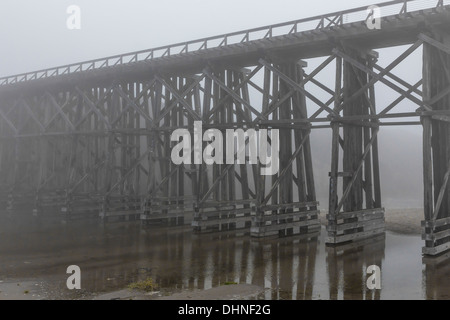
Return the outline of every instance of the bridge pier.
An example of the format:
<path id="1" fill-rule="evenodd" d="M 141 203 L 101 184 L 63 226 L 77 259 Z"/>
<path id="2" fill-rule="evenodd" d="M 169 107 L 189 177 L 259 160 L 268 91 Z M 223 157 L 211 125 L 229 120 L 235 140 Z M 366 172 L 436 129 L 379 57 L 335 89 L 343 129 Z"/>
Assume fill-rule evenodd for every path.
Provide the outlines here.
<path id="1" fill-rule="evenodd" d="M 171 148 L 174 144 L 171 140 L 172 133 L 177 129 L 192 130 L 195 121 L 200 119 L 201 102 L 200 100 L 201 78 L 194 75 L 184 77 L 180 76 L 171 77 L 157 74 L 146 87 L 143 102 L 145 108 L 150 110 L 150 118 L 149 125 L 153 134 L 146 136 L 146 146 L 148 153 L 148 172 L 145 183 L 147 188 L 142 199 L 141 210 L 141 219 L 145 224 L 157 223 L 183 225 L 190 223 L 194 214 L 194 202 L 198 189 L 198 167 L 193 164 L 185 164 L 175 165 L 171 159 Z"/>
<path id="2" fill-rule="evenodd" d="M 332 142 L 332 169 L 330 173 L 330 197 L 327 229 L 328 233 L 327 244 L 338 244 L 369 237 L 384 233 L 384 210 L 381 206 L 381 199 L 378 152 L 378 141 L 377 137 L 379 130 L 378 119 L 366 119 L 365 116 L 376 116 L 376 109 L 374 87 L 370 85 L 371 77 L 365 72 L 357 68 L 353 62 L 353 60 L 370 69 L 377 58 L 375 54 L 341 47 L 339 50 L 350 59 L 344 60 L 339 56 L 336 61 L 335 115 L 331 115 L 331 123 L 333 135 Z M 341 158 L 343 171 L 339 171 Z M 339 157 L 342 149 L 343 156 Z"/>
<path id="3" fill-rule="evenodd" d="M 423 139 L 424 171 L 424 195 L 425 219 L 422 223 L 424 246 L 423 251 L 424 255 L 438 255 L 450 249 L 450 189 L 448 185 L 450 173 L 450 74 L 450 36 L 447 32 L 436 30 L 424 45 L 423 62 L 423 99 L 428 106 L 419 110 L 424 130 Z"/>
<path id="4" fill-rule="evenodd" d="M 263 100 L 263 114 L 268 115 L 267 120 L 261 121 L 261 126 L 279 130 L 279 156 L 280 160 L 278 173 L 270 176 L 257 175 L 257 201 L 250 235 L 257 238 L 275 236 L 283 237 L 313 232 L 320 229 L 318 205 L 313 174 L 313 166 L 310 141 L 311 126 L 308 120 L 304 82 L 305 84 L 305 75 L 304 68 L 308 65 L 304 60 L 285 61 L 274 61 L 260 60 L 261 64 L 265 66 L 265 100 Z M 270 104 L 269 96 L 273 97 Z"/>
<path id="5" fill-rule="evenodd" d="M 233 149 L 227 145 L 230 141 L 226 142 L 228 130 L 242 129 L 242 138 L 245 134 L 244 128 L 254 129 L 249 92 L 249 82 L 255 74 L 246 69 L 233 70 L 224 68 L 220 66 L 210 66 L 203 70 L 203 76 L 205 77 L 202 122 L 202 129 L 198 128 L 199 134 L 203 137 L 202 131 L 216 133 L 215 140 L 218 135 L 223 137 L 222 145 L 217 145 L 215 164 L 207 164 L 204 159 L 200 159 L 198 182 L 198 192 L 195 207 L 195 213 L 192 225 L 195 232 L 222 231 L 241 229 L 246 229 L 250 228 L 252 210 L 251 206 L 254 201 L 255 189 L 251 185 L 256 183 L 256 171 L 244 163 L 240 164 L 235 159 L 235 149 L 240 147 L 237 143 Z M 200 143 L 202 155 L 208 144 L 204 141 Z M 226 160 L 229 153 L 232 157 L 232 162 Z M 223 158 L 219 159 L 219 149 Z"/>

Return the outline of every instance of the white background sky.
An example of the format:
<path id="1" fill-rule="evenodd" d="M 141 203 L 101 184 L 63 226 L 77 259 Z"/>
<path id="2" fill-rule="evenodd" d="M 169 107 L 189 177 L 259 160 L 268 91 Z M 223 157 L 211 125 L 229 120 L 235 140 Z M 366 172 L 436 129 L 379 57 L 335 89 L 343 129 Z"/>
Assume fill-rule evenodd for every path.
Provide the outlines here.
<path id="1" fill-rule="evenodd" d="M 328 0 L 307 1 L 302 0 L 82 0 L 1 0 L 0 5 L 0 76 L 4 76 L 87 60 L 179 42 L 308 17 L 377 3 L 377 0 L 348 0 L 344 1 Z M 66 26 L 67 15 L 66 10 L 69 5 L 78 5 L 81 9 L 81 30 L 69 30 Z"/>

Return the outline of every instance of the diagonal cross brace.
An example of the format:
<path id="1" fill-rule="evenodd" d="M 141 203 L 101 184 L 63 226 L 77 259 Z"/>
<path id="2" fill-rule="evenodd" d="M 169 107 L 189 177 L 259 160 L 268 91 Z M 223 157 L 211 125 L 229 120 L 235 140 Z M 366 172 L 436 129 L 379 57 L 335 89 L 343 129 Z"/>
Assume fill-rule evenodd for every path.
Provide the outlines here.
<path id="1" fill-rule="evenodd" d="M 104 160 L 100 161 L 92 168 L 87 172 L 85 174 L 83 177 L 73 184 L 73 185 L 67 193 L 68 195 L 72 194 L 75 190 L 84 180 L 90 176 L 92 172 L 94 172 L 99 168 L 106 163 L 106 159 L 102 159 Z"/>
<path id="2" fill-rule="evenodd" d="M 250 80 L 264 67 L 260 65 L 261 66 L 256 67 L 253 71 L 242 80 L 233 91 L 237 94 L 246 84 L 251 82 Z M 219 107 L 233 97 L 230 95 L 228 95 L 218 102 L 216 106 L 215 106 L 210 110 L 206 116 L 208 120 Z"/>
<path id="3" fill-rule="evenodd" d="M 3 112 L 1 108 L 0 109 L 0 115 L 7 123 L 13 131 L 14 133 L 14 135 L 18 135 L 18 130 L 5 114 Z"/>
<path id="4" fill-rule="evenodd" d="M 196 120 L 201 121 L 201 116 L 197 114 L 189 104 L 185 100 L 178 91 L 170 86 L 165 80 L 158 76 L 155 76 L 156 80 L 166 87 L 172 94 L 178 102 L 184 106 L 186 111 Z"/>
<path id="5" fill-rule="evenodd" d="M 334 60 L 336 57 L 334 54 L 329 57 L 310 74 L 308 75 L 305 74 L 305 78 L 297 85 L 303 86 L 314 79 L 314 77 L 318 74 Z M 276 103 L 272 103 L 272 105 L 265 114 L 267 116 L 278 108 L 280 104 L 281 104 L 292 96 L 297 90 L 292 88 L 287 94 L 278 101 Z M 321 114 L 325 109 L 321 108 L 313 115 L 312 115 L 310 119 L 314 119 Z M 335 98 L 333 93 L 333 97 L 328 101 L 324 104 L 328 107 L 332 104 Z M 327 91 L 329 90 L 324 90 Z"/>
<path id="6" fill-rule="evenodd" d="M 199 85 L 202 80 L 204 79 L 205 75 L 203 75 L 197 79 L 187 87 L 187 89 L 183 91 L 180 95 L 180 98 L 184 101 L 186 100 L 184 99 L 195 87 Z M 155 119 L 154 123 L 158 124 L 179 102 L 177 98 L 175 101 L 171 103 L 171 105 L 166 108 L 164 108 L 164 111 Z M 192 109 L 191 107 L 190 110 Z"/>
<path id="7" fill-rule="evenodd" d="M 338 206 L 333 214 L 338 215 L 349 195 L 351 190 L 352 189 L 357 178 L 362 169 L 367 157 L 368 156 L 373 144 L 376 140 L 379 132 L 379 129 L 375 129 L 375 130 L 372 137 L 370 141 L 366 147 L 359 165 L 358 167 L 353 174 L 352 180 L 351 181 L 344 192 L 344 193 L 341 200 L 338 205 Z"/>
<path id="8" fill-rule="evenodd" d="M 97 105 L 98 104 L 93 103 L 86 95 L 86 94 L 77 87 L 76 86 L 76 91 L 81 95 L 83 99 L 94 113 L 104 122 L 109 130 L 111 130 L 111 125 L 107 119 L 105 117 L 102 112 L 98 110 Z"/>
<path id="9" fill-rule="evenodd" d="M 62 107 L 57 103 L 55 99 L 50 93 L 46 92 L 46 95 L 49 99 L 52 104 L 57 108 L 58 112 L 50 119 L 48 123 L 45 124 L 45 128 L 46 132 L 47 130 L 58 114 L 61 114 L 62 118 L 67 122 L 73 131 L 77 130 L 76 129 L 76 127 L 74 125 L 63 111 L 64 107 L 69 103 L 69 101 L 63 106 Z"/>
<path id="10" fill-rule="evenodd" d="M 365 66 L 351 57 L 337 49 L 333 49 L 333 53 L 334 53 L 349 63 L 355 66 L 359 69 L 369 74 L 373 77 L 366 85 L 361 88 L 356 92 L 339 107 L 338 111 L 340 112 L 346 106 L 352 102 L 356 99 L 369 88 L 379 81 L 390 87 L 392 89 L 401 94 L 405 94 L 408 99 L 430 111 L 432 110 L 430 106 L 424 103 L 424 102 L 408 93 L 390 81 L 384 78 L 384 76 L 398 65 L 402 61 L 424 43 L 422 41 L 418 41 L 401 55 L 398 58 L 382 71 L 378 74 L 369 68 Z"/>
<path id="11" fill-rule="evenodd" d="M 438 198 L 433 216 L 433 221 L 436 221 L 438 217 L 439 213 L 448 184 L 450 176 L 450 160 L 448 164 L 448 169 L 444 177 L 444 179 Z"/>
<path id="12" fill-rule="evenodd" d="M 241 104 L 247 109 L 248 109 L 252 112 L 259 118 L 267 119 L 261 114 L 261 113 L 251 106 L 251 104 L 243 99 L 234 91 L 226 86 L 222 81 L 212 74 L 209 70 L 205 69 L 203 72 L 216 83 L 225 91 L 235 100 Z"/>
<path id="13" fill-rule="evenodd" d="M 145 159 L 145 157 L 152 151 L 149 149 L 139 157 L 131 167 L 122 177 L 119 181 L 114 184 L 106 194 L 106 196 L 109 196 L 116 187 L 117 187 L 126 180 L 131 173 L 140 165 L 141 161 Z"/>
<path id="14" fill-rule="evenodd" d="M 269 201 L 272 197 L 282 180 L 286 175 L 288 171 L 292 166 L 295 160 L 300 153 L 303 149 L 305 144 L 308 140 L 311 132 L 308 132 L 305 136 L 296 150 L 290 159 L 288 164 L 287 165 L 280 174 L 278 178 L 272 186 L 271 190 L 267 197 L 263 200 L 263 206 L 267 205 Z"/>
<path id="15" fill-rule="evenodd" d="M 45 132 L 45 128 L 44 126 L 35 115 L 31 109 L 28 103 L 22 98 L 20 101 L 25 108 L 28 113 L 29 113 L 31 117 L 38 125 L 41 131 L 41 133 L 43 133 Z"/>
<path id="16" fill-rule="evenodd" d="M 428 43 L 428 44 L 433 46 L 438 49 L 450 55 L 450 47 L 424 34 L 421 34 L 417 37 L 424 42 Z"/>
<path id="17" fill-rule="evenodd" d="M 115 91 L 119 94 L 120 98 L 121 97 L 125 100 L 129 106 L 133 107 L 134 111 L 135 110 L 143 117 L 152 125 L 153 123 L 152 119 L 136 104 L 136 98 L 134 101 L 119 87 L 117 86 L 112 90 Z M 141 98 L 137 98 L 137 100 L 139 99 Z"/>
<path id="18" fill-rule="evenodd" d="M 276 74 L 294 89 L 300 92 L 310 99 L 315 103 L 328 112 L 333 115 L 338 116 L 338 114 L 333 110 L 310 93 L 294 81 L 279 70 L 263 59 L 259 59 L 259 63 L 263 65 L 274 73 Z"/>
<path id="19" fill-rule="evenodd" d="M 389 106 L 379 113 L 379 115 L 385 115 L 389 113 L 389 111 L 390 111 L 407 97 L 407 95 L 412 93 L 423 84 L 423 80 L 421 79 L 412 87 L 406 92 L 401 94 L 401 96 L 390 104 Z"/>

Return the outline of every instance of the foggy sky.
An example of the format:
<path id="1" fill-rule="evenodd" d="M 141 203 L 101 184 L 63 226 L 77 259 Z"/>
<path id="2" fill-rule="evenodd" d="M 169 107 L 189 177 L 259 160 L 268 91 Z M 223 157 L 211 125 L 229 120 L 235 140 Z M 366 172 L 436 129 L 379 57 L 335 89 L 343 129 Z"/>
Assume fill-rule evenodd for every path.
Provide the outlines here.
<path id="1" fill-rule="evenodd" d="M 348 0 L 344 1 L 328 0 L 312 1 L 294 0 L 138 0 L 0 0 L 0 41 L 1 47 L 0 76 L 4 76 L 129 52 L 251 28 L 303 18 L 376 3 L 374 0 Z M 65 11 L 69 5 L 78 5 L 81 9 L 81 30 L 70 30 L 65 26 L 68 15 Z"/>

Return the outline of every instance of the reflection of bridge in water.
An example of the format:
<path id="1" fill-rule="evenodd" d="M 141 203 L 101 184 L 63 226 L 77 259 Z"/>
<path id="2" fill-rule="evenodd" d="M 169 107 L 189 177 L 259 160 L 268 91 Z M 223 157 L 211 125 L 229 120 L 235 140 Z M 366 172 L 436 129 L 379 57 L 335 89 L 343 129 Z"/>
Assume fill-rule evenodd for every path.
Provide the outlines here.
<path id="1" fill-rule="evenodd" d="M 0 79 L 0 174 L 3 203 L 12 211 L 32 206 L 36 215 L 56 209 L 70 219 L 81 215 L 100 216 L 106 219 L 128 216 L 151 222 L 165 220 L 191 220 L 195 231 L 223 231 L 239 227 L 250 228 L 253 237 L 282 236 L 308 233 L 318 229 L 318 203 L 316 198 L 310 140 L 311 130 L 331 127 L 333 139 L 327 243 L 335 245 L 384 233 L 384 211 L 381 198 L 377 136 L 383 125 L 423 125 L 424 183 L 425 191 L 424 254 L 436 255 L 450 248 L 449 146 L 450 18 L 448 1 L 392 1 L 378 5 L 384 13 L 381 30 L 371 30 L 366 26 L 367 9 L 361 8 L 138 52 L 24 74 Z M 175 165 L 171 160 L 171 132 L 181 127 L 193 132 L 194 121 L 201 121 L 204 129 L 280 129 L 280 173 L 269 177 L 260 176 L 260 167 L 243 165 Z M 395 68 L 419 49 L 423 50 L 423 78 L 412 84 L 395 74 Z M 378 64 L 379 54 L 373 50 L 407 44 L 407 49 L 384 68 Z M 389 104 L 377 105 L 374 89 L 384 85 L 399 96 Z M 321 57 L 323 61 L 317 68 L 307 73 L 308 59 Z M 410 112 L 398 112 L 398 105 L 408 100 Z M 335 83 L 331 87 L 318 79 L 324 74 Z"/>
<path id="2" fill-rule="evenodd" d="M 195 236 L 189 229 L 153 226 L 143 226 L 135 222 L 127 224 L 91 224 L 75 222 L 62 228 L 58 223 L 52 226 L 46 224 L 38 225 L 29 219 L 28 224 L 5 222 L 0 229 L 0 251 L 3 280 L 34 277 L 34 279 L 56 281 L 61 289 L 53 290 L 63 297 L 69 293 L 65 287 L 67 265 L 76 261 L 82 270 L 82 286 L 85 291 L 98 293 L 124 289 L 130 283 L 151 277 L 164 293 L 215 288 L 229 283 L 252 284 L 266 289 L 257 297 L 270 300 L 351 299 L 447 299 L 450 286 L 448 274 L 450 260 L 448 256 L 422 260 L 415 249 L 420 242 L 420 237 L 395 236 L 390 233 L 369 239 L 333 248 L 324 245 L 327 234 L 318 232 L 307 236 L 298 236 L 281 239 L 257 240 L 231 232 Z M 369 276 L 366 272 L 369 265 L 381 266 L 382 273 L 382 290 L 367 290 L 366 283 Z M 410 252 L 408 256 L 398 261 L 399 249 L 403 252 Z M 17 227 L 25 231 L 21 237 L 17 237 L 15 231 Z M 388 249 L 387 243 L 397 247 L 394 251 Z M 54 238 L 60 239 L 56 244 Z"/>
<path id="3" fill-rule="evenodd" d="M 421 263 L 420 258 L 400 264 L 390 274 L 395 277 L 403 272 L 408 263 L 416 264 L 417 274 L 410 273 L 414 278 L 404 279 L 412 283 L 395 282 L 393 278 L 383 276 L 382 290 L 369 290 L 365 284 L 369 276 L 366 272 L 368 266 L 373 265 L 381 266 L 383 275 L 387 273 L 383 266 L 385 259 L 385 239 L 383 235 L 338 248 L 323 247 L 325 237 L 316 233 L 302 238 L 296 237 L 279 240 L 257 241 L 235 236 L 234 234 L 213 236 L 207 235 L 201 238 L 180 232 L 169 232 L 162 240 L 158 240 L 153 231 L 149 230 L 145 241 L 140 243 L 142 249 L 145 243 L 159 243 L 154 250 L 140 253 L 140 263 L 150 268 L 142 268 L 136 273 L 136 269 L 112 268 L 97 268 L 97 272 L 88 275 L 88 281 L 94 281 L 97 287 L 91 289 L 101 291 L 111 286 L 111 282 L 104 279 L 115 278 L 116 285 L 145 279 L 150 276 L 157 281 L 162 288 L 168 288 L 177 291 L 215 288 L 229 283 L 250 284 L 265 288 L 264 294 L 258 295 L 260 299 L 275 300 L 347 299 L 366 300 L 391 299 L 448 299 L 448 291 L 450 284 L 448 274 L 450 257 L 442 257 L 439 262 L 435 259 L 425 260 Z M 117 278 L 118 275 L 128 274 L 128 278 Z M 134 243 L 134 239 L 127 242 Z"/>

